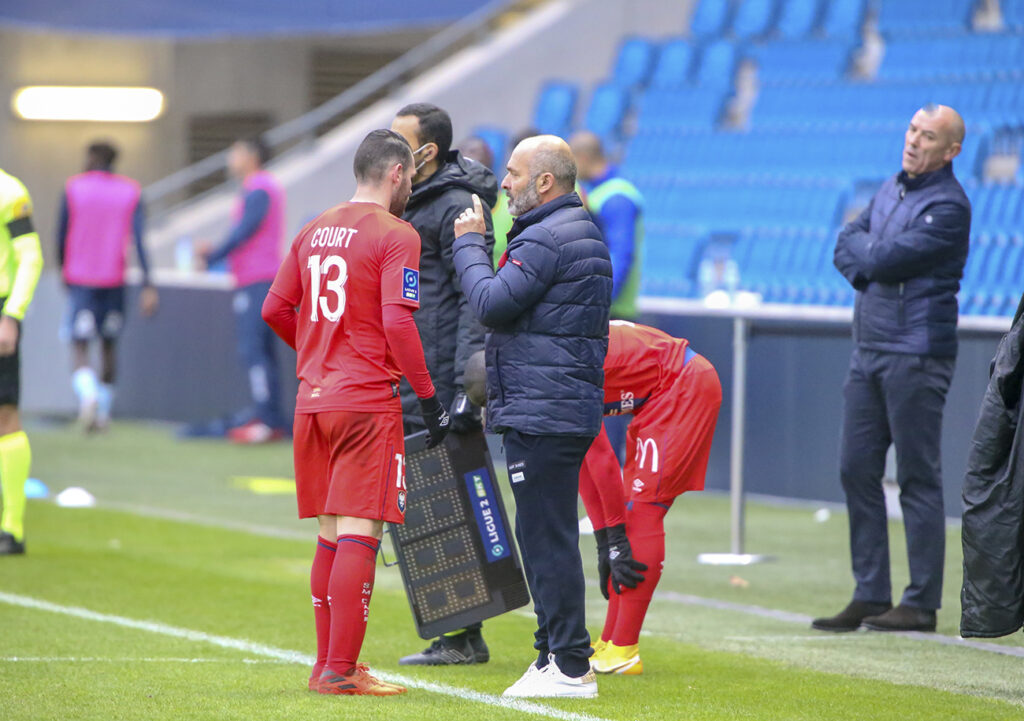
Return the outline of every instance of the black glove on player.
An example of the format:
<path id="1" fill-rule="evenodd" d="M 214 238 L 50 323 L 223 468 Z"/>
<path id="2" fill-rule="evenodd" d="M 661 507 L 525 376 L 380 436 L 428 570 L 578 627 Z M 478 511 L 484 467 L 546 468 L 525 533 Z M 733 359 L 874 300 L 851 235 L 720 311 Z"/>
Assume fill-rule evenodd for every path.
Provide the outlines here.
<path id="1" fill-rule="evenodd" d="M 459 391 L 454 398 L 450 412 L 452 432 L 461 435 L 480 430 L 482 425 L 477 408 L 469 400 L 465 392 Z"/>
<path id="2" fill-rule="evenodd" d="M 427 448 L 433 448 L 439 445 L 449 433 L 451 423 L 449 414 L 435 395 L 427 399 L 420 399 L 421 410 L 423 419 L 428 431 Z"/>
<path id="3" fill-rule="evenodd" d="M 607 528 L 594 530 L 594 534 L 597 542 L 599 579 L 602 594 L 605 599 L 609 599 L 608 585 L 610 580 L 615 593 L 620 594 L 622 586 L 635 589 L 639 582 L 643 581 L 644 577 L 639 571 L 647 571 L 647 565 L 633 559 L 631 547 L 625 532 L 625 523 Z"/>

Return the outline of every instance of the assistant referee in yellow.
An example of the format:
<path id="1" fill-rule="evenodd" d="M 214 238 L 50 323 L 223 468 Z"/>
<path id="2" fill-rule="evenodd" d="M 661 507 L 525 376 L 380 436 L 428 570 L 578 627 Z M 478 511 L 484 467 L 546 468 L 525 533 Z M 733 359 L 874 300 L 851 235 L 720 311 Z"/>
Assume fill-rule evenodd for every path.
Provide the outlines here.
<path id="1" fill-rule="evenodd" d="M 28 438 L 22 429 L 18 408 L 20 392 L 20 358 L 19 351 L 22 320 L 34 294 L 42 270 L 43 262 L 39 238 L 32 224 L 32 204 L 26 188 L 19 180 L 0 169 L 0 487 L 2 491 L 2 515 L 0 519 L 0 555 L 24 554 L 25 550 L 24 524 L 25 498 L 25 484 L 29 474 L 31 454 Z"/>

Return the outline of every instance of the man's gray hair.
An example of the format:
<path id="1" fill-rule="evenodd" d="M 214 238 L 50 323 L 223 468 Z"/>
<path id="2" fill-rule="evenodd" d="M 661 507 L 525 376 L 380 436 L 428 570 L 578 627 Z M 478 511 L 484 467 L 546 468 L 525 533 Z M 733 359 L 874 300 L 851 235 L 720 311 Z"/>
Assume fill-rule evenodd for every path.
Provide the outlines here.
<path id="1" fill-rule="evenodd" d="M 577 176 L 577 166 L 572 154 L 567 152 L 560 152 L 543 146 L 538 148 L 531 159 L 529 170 L 530 174 L 531 184 L 541 175 L 545 173 L 552 173 L 555 185 L 564 191 L 571 192 L 575 188 Z"/>

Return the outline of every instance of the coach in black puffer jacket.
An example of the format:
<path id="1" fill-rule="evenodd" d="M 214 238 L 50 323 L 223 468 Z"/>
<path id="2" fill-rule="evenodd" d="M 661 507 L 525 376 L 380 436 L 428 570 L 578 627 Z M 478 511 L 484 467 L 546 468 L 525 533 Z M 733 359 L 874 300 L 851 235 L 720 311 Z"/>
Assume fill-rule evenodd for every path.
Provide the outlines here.
<path id="1" fill-rule="evenodd" d="M 502 433 L 510 482 L 517 504 L 516 531 L 537 616 L 535 643 L 539 658 L 525 676 L 504 693 L 509 696 L 596 695 L 597 689 L 588 661 L 591 651 L 584 615 L 584 581 L 580 557 L 577 512 L 578 478 L 583 457 L 599 431 L 603 412 L 603 363 L 606 354 L 613 274 L 608 252 L 600 232 L 574 191 L 576 166 L 567 143 L 553 136 L 539 136 L 522 141 L 512 153 L 502 186 L 509 196 L 509 211 L 516 217 L 497 275 L 484 242 L 484 212 L 478 201 L 455 221 L 455 264 L 465 296 L 489 332 L 485 345 L 488 381 L 487 426 Z M 556 666 L 551 673 L 535 674 L 533 669 L 547 666 L 551 658 Z"/>

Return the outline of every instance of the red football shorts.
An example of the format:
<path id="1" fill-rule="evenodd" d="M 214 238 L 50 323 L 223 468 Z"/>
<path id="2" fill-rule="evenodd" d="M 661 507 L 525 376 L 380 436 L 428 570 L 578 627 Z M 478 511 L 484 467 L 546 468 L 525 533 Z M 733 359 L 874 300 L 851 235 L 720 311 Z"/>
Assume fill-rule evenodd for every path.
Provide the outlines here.
<path id="1" fill-rule="evenodd" d="M 721 385 L 714 367 L 702 356 L 696 355 L 682 368 L 673 384 L 653 397 L 634 413 L 634 418 L 628 427 L 626 445 L 627 459 L 622 473 L 627 500 L 668 503 L 683 492 L 703 489 L 711 446 L 722 397 Z"/>
<path id="2" fill-rule="evenodd" d="M 322 515 L 347 516 L 403 524 L 406 505 L 404 442 L 401 413 L 373 413 L 346 411 L 331 411 L 312 414 L 296 414 L 294 425 L 294 457 L 299 518 L 307 518 Z"/>

